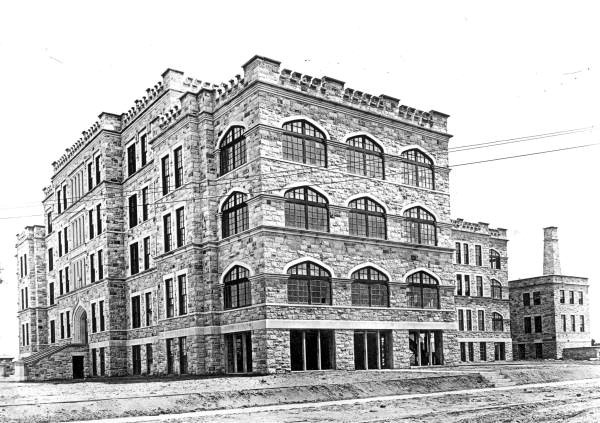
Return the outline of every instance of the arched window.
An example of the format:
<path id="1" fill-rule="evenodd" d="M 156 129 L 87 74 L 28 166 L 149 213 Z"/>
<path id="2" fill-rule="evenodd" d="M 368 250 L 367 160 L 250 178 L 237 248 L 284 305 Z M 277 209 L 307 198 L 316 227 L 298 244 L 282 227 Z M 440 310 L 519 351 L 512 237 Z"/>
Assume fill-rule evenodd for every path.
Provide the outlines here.
<path id="1" fill-rule="evenodd" d="M 288 269 L 289 278 L 288 279 L 288 303 L 311 304 L 331 304 L 331 274 L 324 268 L 316 264 L 307 261 L 296 265 Z"/>
<path id="2" fill-rule="evenodd" d="M 406 292 L 407 294 L 407 306 L 413 308 L 422 308 L 439 309 L 439 285 L 437 279 L 423 271 L 419 271 L 408 276 L 406 280 L 408 284 Z"/>
<path id="3" fill-rule="evenodd" d="M 502 286 L 500 282 L 492 278 L 491 283 L 491 294 L 492 298 L 497 299 L 502 299 Z"/>
<path id="4" fill-rule="evenodd" d="M 353 305 L 375 307 L 389 307 L 389 298 L 388 279 L 384 274 L 372 267 L 365 267 L 351 274 L 352 282 L 351 294 Z"/>
<path id="5" fill-rule="evenodd" d="M 221 141 L 220 146 L 220 174 L 222 175 L 227 173 L 247 162 L 246 161 L 246 140 L 244 135 L 244 128 L 240 126 L 233 126 L 228 131 Z"/>
<path id="6" fill-rule="evenodd" d="M 224 308 L 227 309 L 237 308 L 251 305 L 251 293 L 248 269 L 241 266 L 235 266 L 224 276 Z"/>
<path id="7" fill-rule="evenodd" d="M 239 192 L 233 192 L 228 198 L 222 206 L 222 234 L 223 238 L 239 233 L 248 229 L 249 225 L 248 212 L 248 207 L 246 201 L 246 194 Z"/>
<path id="8" fill-rule="evenodd" d="M 434 165 L 432 160 L 424 153 L 417 149 L 411 149 L 401 153 L 403 183 L 414 186 L 430 189 L 434 189 L 435 185 L 434 176 Z"/>
<path id="9" fill-rule="evenodd" d="M 328 203 L 325 197 L 313 189 L 306 187 L 300 187 L 289 190 L 285 194 L 286 201 L 285 206 L 285 225 L 291 227 L 315 230 L 324 231 L 329 231 L 329 222 Z"/>
<path id="10" fill-rule="evenodd" d="M 384 178 L 384 157 L 382 148 L 367 136 L 361 135 L 347 139 L 349 147 L 348 152 L 348 172 L 371 177 L 380 178 Z"/>
<path id="11" fill-rule="evenodd" d="M 304 120 L 295 120 L 287 123 L 283 125 L 283 155 L 284 159 L 318 166 L 326 166 L 326 160 L 327 156 L 326 152 L 325 137 L 324 133 L 310 123 Z"/>
<path id="12" fill-rule="evenodd" d="M 495 312 L 493 313 L 492 314 L 492 325 L 493 331 L 504 331 L 504 328 L 503 319 L 502 315 L 496 312 Z"/>
<path id="13" fill-rule="evenodd" d="M 437 245 L 437 240 L 436 221 L 433 215 L 421 207 L 417 206 L 409 209 L 404 212 L 404 219 L 403 223 L 406 242 L 411 243 L 429 245 Z"/>
<path id="14" fill-rule="evenodd" d="M 501 260 L 500 255 L 496 250 L 490 249 L 489 254 L 490 265 L 492 269 L 501 269 Z"/>
<path id="15" fill-rule="evenodd" d="M 385 210 L 378 203 L 368 198 L 364 197 L 351 201 L 349 205 L 351 209 L 349 213 L 349 220 L 350 234 L 353 235 L 385 239 L 386 237 L 386 217 Z"/>

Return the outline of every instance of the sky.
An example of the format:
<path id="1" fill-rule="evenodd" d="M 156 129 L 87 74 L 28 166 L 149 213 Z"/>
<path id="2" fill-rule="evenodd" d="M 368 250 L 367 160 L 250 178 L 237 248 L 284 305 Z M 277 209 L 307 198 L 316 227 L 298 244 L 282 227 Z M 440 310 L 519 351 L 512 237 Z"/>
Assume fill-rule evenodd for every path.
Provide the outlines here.
<path id="1" fill-rule="evenodd" d="M 0 153 L 0 263 L 0 354 L 15 355 L 18 349 L 15 237 L 25 225 L 42 224 L 42 187 L 49 185 L 53 161 L 59 158 L 103 112 L 123 113 L 158 80 L 167 67 L 183 70 L 201 80 L 228 81 L 252 55 L 259 54 L 281 61 L 282 67 L 315 76 L 331 76 L 360 91 L 397 97 L 405 104 L 424 110 L 436 110 L 449 114 L 450 147 L 579 128 L 591 128 L 574 134 L 450 154 L 451 165 L 600 142 L 600 27 L 597 21 L 600 8 L 595 2 L 501 1 L 362 1 L 327 2 L 235 1 L 203 2 L 181 1 L 56 1 L 48 2 L 3 2 L 0 6 L 0 120 L 2 149 Z M 541 275 L 543 226 L 558 226 L 563 274 L 590 277 L 592 336 L 600 340 L 600 299 L 600 271 L 595 262 L 599 254 L 600 227 L 594 219 L 599 217 L 600 146 L 456 167 L 451 172 L 451 215 L 509 230 L 509 279 Z"/>

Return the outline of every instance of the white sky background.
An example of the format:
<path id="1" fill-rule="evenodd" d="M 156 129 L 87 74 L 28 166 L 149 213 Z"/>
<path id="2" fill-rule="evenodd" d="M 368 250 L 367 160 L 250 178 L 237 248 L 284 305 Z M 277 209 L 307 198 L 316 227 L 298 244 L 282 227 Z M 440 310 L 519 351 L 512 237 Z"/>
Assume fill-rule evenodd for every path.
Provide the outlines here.
<path id="1" fill-rule="evenodd" d="M 27 224 L 42 224 L 42 188 L 50 183 L 52 161 L 58 159 L 103 112 L 124 113 L 169 66 L 204 80 L 219 82 L 229 80 L 254 53 L 282 61 L 282 67 L 319 77 L 326 75 L 346 81 L 346 86 L 373 94 L 388 94 L 413 107 L 450 113 L 449 128 L 454 146 L 589 126 L 600 126 L 600 8 L 592 2 L 399 2 L 331 2 L 306 0 L 301 2 L 251 1 L 244 2 L 122 1 L 82 2 L 3 2 L 0 6 L 0 122 L 2 146 L 0 158 L 0 265 L 3 269 L 0 290 L 0 353 L 16 354 L 18 345 L 15 235 Z M 451 172 L 452 216 L 509 229 L 509 279 L 542 274 L 542 226 L 558 225 L 563 274 L 590 277 L 593 337 L 600 339 L 599 287 L 600 275 L 598 263 L 600 146 L 457 168 Z M 592 132 L 451 154 L 451 164 L 596 142 L 600 142 L 600 130 Z M 5 219 L 25 215 L 41 216 Z"/>

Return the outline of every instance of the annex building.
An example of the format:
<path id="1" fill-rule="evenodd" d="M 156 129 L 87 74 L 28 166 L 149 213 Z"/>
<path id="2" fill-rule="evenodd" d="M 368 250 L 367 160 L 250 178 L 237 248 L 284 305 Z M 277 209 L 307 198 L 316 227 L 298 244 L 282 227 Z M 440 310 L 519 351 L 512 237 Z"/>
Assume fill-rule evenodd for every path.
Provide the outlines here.
<path id="1" fill-rule="evenodd" d="M 44 194 L 45 225 L 27 227 L 17 240 L 19 298 L 20 354 L 17 370 L 23 378 L 36 379 L 154 374 L 260 373 L 334 369 L 380 369 L 513 359 L 507 278 L 506 231 L 450 218 L 447 115 L 434 110 L 426 112 L 404 105 L 389 95 L 373 95 L 349 88 L 343 81 L 326 76 L 318 78 L 285 69 L 276 61 L 257 55 L 243 65 L 243 73 L 222 84 L 207 83 L 170 68 L 125 114 L 104 113 L 63 156 L 53 163 L 54 175 Z"/>

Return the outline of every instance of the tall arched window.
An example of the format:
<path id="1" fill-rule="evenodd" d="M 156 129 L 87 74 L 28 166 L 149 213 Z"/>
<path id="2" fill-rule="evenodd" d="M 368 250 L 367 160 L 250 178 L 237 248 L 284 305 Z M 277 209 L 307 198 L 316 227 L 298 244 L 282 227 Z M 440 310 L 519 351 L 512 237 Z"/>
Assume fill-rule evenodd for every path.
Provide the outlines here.
<path id="1" fill-rule="evenodd" d="M 389 297 L 388 278 L 381 272 L 372 267 L 365 267 L 351 274 L 352 282 L 351 294 L 353 305 L 375 307 L 389 307 Z"/>
<path id="2" fill-rule="evenodd" d="M 492 312 L 492 327 L 493 331 L 504 331 L 504 328 L 503 319 L 502 315 L 496 312 Z"/>
<path id="3" fill-rule="evenodd" d="M 353 235 L 385 239 L 386 237 L 386 213 L 382 206 L 368 198 L 364 197 L 351 201 L 349 205 L 351 209 L 349 213 L 349 220 L 350 234 Z"/>
<path id="4" fill-rule="evenodd" d="M 439 308 L 439 284 L 436 278 L 423 271 L 419 271 L 408 276 L 406 280 L 408 284 L 406 292 L 407 294 L 407 306 L 413 308 L 426 308 L 435 309 Z"/>
<path id="5" fill-rule="evenodd" d="M 235 266 L 224 276 L 224 308 L 227 309 L 237 308 L 251 305 L 251 290 L 248 269 L 241 266 Z"/>
<path id="6" fill-rule="evenodd" d="M 419 206 L 408 209 L 404 213 L 404 219 L 403 223 L 406 242 L 411 243 L 429 245 L 437 245 L 437 240 L 436 221 L 434 216 L 426 210 Z"/>
<path id="7" fill-rule="evenodd" d="M 492 298 L 497 299 L 502 299 L 502 286 L 500 282 L 492 278 L 491 283 L 491 294 Z"/>
<path id="8" fill-rule="evenodd" d="M 311 304 L 331 304 L 331 274 L 324 268 L 314 263 L 307 261 L 288 268 L 288 303 Z"/>
<path id="9" fill-rule="evenodd" d="M 348 152 L 348 172 L 371 177 L 380 178 L 384 178 L 384 160 L 383 149 L 376 143 L 368 137 L 364 135 L 360 135 L 347 139 L 349 147 Z"/>
<path id="10" fill-rule="evenodd" d="M 291 227 L 315 230 L 324 231 L 329 231 L 329 220 L 328 203 L 325 197 L 313 189 L 306 187 L 300 187 L 289 190 L 285 194 L 286 201 L 285 206 L 285 222 L 286 226 Z"/>
<path id="11" fill-rule="evenodd" d="M 325 140 L 326 138 L 323 132 L 310 123 L 304 120 L 295 120 L 287 123 L 283 125 L 283 155 L 284 159 L 318 166 L 326 166 L 327 157 Z"/>
<path id="12" fill-rule="evenodd" d="M 429 158 L 426 154 L 417 149 L 411 149 L 401 153 L 403 183 L 410 185 L 430 189 L 435 189 L 434 167 L 433 160 Z"/>
<path id="13" fill-rule="evenodd" d="M 248 207 L 246 201 L 246 194 L 239 192 L 233 192 L 228 198 L 222 206 L 222 236 L 225 238 L 243 231 L 247 230 L 249 226 L 248 211 Z"/>
<path id="14" fill-rule="evenodd" d="M 496 250 L 490 249 L 489 254 L 490 265 L 492 269 L 501 269 L 501 260 L 500 255 Z"/>
<path id="15" fill-rule="evenodd" d="M 220 146 L 220 174 L 223 175 L 240 166 L 246 162 L 246 140 L 244 134 L 244 128 L 240 126 L 233 126 L 228 131 L 221 141 Z"/>

